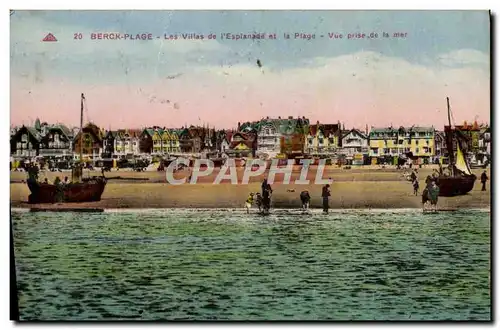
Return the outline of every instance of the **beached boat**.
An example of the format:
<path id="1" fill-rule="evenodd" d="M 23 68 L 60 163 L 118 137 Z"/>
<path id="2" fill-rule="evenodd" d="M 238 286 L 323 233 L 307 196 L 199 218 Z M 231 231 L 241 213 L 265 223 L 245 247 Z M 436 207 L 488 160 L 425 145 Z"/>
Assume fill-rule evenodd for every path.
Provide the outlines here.
<path id="1" fill-rule="evenodd" d="M 448 120 L 449 126 L 445 127 L 445 131 L 446 141 L 449 159 L 449 167 L 450 175 L 445 175 L 441 172 L 438 178 L 437 183 L 440 189 L 439 196 L 451 197 L 466 194 L 471 191 L 477 178 L 471 171 L 470 166 L 460 147 L 461 142 L 461 138 L 451 124 L 451 113 L 449 99 L 447 96 Z M 454 137 L 456 140 L 457 145 L 456 150 L 456 156 L 454 155 L 453 144 Z"/>
<path id="2" fill-rule="evenodd" d="M 80 161 L 72 169 L 72 182 L 68 183 L 64 183 L 52 184 L 39 182 L 38 177 L 39 169 L 35 166 L 31 166 L 28 170 L 29 177 L 27 183 L 31 193 L 28 198 L 28 202 L 32 204 L 45 203 L 68 202 L 92 202 L 99 201 L 107 183 L 103 170 L 102 176 L 95 176 L 87 178 L 82 178 L 83 168 L 82 158 L 83 124 L 83 112 L 85 97 L 81 94 L 80 141 Z"/>

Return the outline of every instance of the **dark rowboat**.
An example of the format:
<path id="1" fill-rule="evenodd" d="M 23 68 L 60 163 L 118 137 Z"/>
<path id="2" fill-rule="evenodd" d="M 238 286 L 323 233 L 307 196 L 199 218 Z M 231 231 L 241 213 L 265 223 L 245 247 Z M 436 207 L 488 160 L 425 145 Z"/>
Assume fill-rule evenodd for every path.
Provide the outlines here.
<path id="1" fill-rule="evenodd" d="M 56 184 L 42 183 L 38 181 L 38 169 L 35 164 L 28 169 L 29 177 L 27 184 L 31 193 L 28 198 L 28 203 L 34 204 L 43 203 L 72 202 L 72 203 L 100 201 L 101 197 L 106 185 L 107 180 L 104 176 L 104 170 L 101 177 L 82 178 L 83 165 L 81 163 L 73 168 L 72 175 L 72 183 L 58 183 Z M 83 110 L 85 97 L 81 94 L 80 138 L 80 161 L 82 160 L 83 132 Z"/>
<path id="2" fill-rule="evenodd" d="M 440 189 L 440 196 L 449 197 L 461 195 L 465 195 L 473 189 L 476 178 L 475 174 L 470 176 L 456 177 L 446 177 L 440 176 L 438 180 L 438 185 Z"/>
<path id="3" fill-rule="evenodd" d="M 103 192 L 105 188 L 107 181 L 104 177 L 92 177 L 94 178 L 85 179 L 81 182 L 76 183 L 58 184 L 59 185 L 45 183 L 41 183 L 32 180 L 28 180 L 28 186 L 31 192 L 28 198 L 28 203 L 32 204 L 66 202 L 76 203 L 83 202 L 91 202 L 100 201 Z"/>

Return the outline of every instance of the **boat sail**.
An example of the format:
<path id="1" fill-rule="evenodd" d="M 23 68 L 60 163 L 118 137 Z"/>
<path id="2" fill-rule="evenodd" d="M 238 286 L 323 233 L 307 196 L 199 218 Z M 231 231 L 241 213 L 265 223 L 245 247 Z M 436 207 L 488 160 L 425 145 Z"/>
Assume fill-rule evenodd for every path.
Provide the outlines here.
<path id="1" fill-rule="evenodd" d="M 28 170 L 29 177 L 27 183 L 31 193 L 28 198 L 28 203 L 34 204 L 43 203 L 72 202 L 88 202 L 99 201 L 106 185 L 107 180 L 102 172 L 102 176 L 95 176 L 87 178 L 82 178 L 83 170 L 82 156 L 83 152 L 83 111 L 85 98 L 82 92 L 81 99 L 80 134 L 79 143 L 80 141 L 80 157 L 78 163 L 72 168 L 72 181 L 69 183 L 61 183 L 55 184 L 43 183 L 38 181 L 38 175 L 39 169 L 35 166 L 31 166 Z"/>
<path id="2" fill-rule="evenodd" d="M 457 153 L 456 157 L 455 166 L 458 170 L 466 174 L 467 175 L 472 175 L 472 173 L 468 164 L 460 148 L 459 144 L 457 144 Z"/>
<path id="3" fill-rule="evenodd" d="M 448 154 L 450 161 L 450 175 L 446 175 L 442 172 L 438 178 L 437 183 L 440 189 L 439 196 L 451 197 L 466 194 L 471 191 L 477 178 L 471 171 L 470 167 L 466 158 L 463 153 L 460 143 L 461 137 L 457 134 L 456 130 L 452 128 L 451 121 L 451 113 L 449 99 L 447 96 L 448 118 L 449 126 L 445 127 L 445 131 Z M 453 144 L 455 138 L 456 142 L 456 156 L 455 158 Z"/>

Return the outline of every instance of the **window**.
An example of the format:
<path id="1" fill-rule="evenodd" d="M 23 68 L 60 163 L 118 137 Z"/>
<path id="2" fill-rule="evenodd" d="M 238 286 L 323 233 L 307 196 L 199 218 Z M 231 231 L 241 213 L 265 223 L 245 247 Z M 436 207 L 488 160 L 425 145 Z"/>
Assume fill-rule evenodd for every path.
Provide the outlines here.
<path id="1" fill-rule="evenodd" d="M 430 153 L 432 153 L 432 148 L 429 148 L 428 151 Z"/>
<path id="2" fill-rule="evenodd" d="M 398 143 L 398 144 L 402 144 L 405 142 L 403 140 L 399 140 Z"/>
<path id="3" fill-rule="evenodd" d="M 372 150 L 373 154 L 378 154 L 378 148 L 373 148 Z"/>
<path id="4" fill-rule="evenodd" d="M 323 138 L 319 138 L 319 144 L 323 144 L 324 141 Z"/>
<path id="5" fill-rule="evenodd" d="M 23 134 L 21 140 L 23 142 L 27 142 L 28 140 L 27 134 Z"/>
<path id="6" fill-rule="evenodd" d="M 426 145 L 429 145 L 429 140 L 426 140 Z"/>
<path id="7" fill-rule="evenodd" d="M 330 144 L 333 144 L 334 142 L 334 138 L 330 137 L 328 140 Z"/>
<path id="8" fill-rule="evenodd" d="M 313 143 L 313 139 L 310 138 L 308 141 L 308 142 L 311 146 Z"/>
<path id="9" fill-rule="evenodd" d="M 416 136 L 414 137 L 419 137 L 419 133 L 417 132 L 416 131 L 414 135 Z"/>
<path id="10" fill-rule="evenodd" d="M 415 149 L 416 153 L 419 153 L 419 148 L 418 147 Z"/>
<path id="11" fill-rule="evenodd" d="M 383 149 L 384 153 L 384 154 L 388 154 L 389 152 L 389 148 L 385 148 Z"/>
<path id="12" fill-rule="evenodd" d="M 417 139 L 415 143 L 417 145 L 419 145 L 419 141 Z"/>

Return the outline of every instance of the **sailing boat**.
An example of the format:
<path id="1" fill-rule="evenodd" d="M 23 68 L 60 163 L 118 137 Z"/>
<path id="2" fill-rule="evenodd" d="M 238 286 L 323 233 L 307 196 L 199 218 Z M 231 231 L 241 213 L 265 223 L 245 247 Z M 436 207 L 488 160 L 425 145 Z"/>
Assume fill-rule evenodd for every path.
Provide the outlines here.
<path id="1" fill-rule="evenodd" d="M 447 176 L 441 174 L 438 179 L 438 185 L 440 189 L 440 196 L 450 197 L 467 194 L 469 192 L 473 189 L 475 181 L 477 178 L 471 171 L 470 167 L 466 158 L 464 155 L 460 146 L 460 138 L 457 133 L 456 130 L 452 129 L 450 113 L 451 112 L 450 107 L 449 98 L 447 97 L 448 118 L 449 126 L 445 127 L 445 132 L 447 147 L 449 158 L 449 164 L 451 175 Z M 457 141 L 457 145 L 456 160 L 455 157 L 453 147 L 453 137 L 455 137 Z"/>
<path id="2" fill-rule="evenodd" d="M 81 99 L 80 134 L 79 140 L 80 148 L 80 155 L 79 162 L 72 168 L 72 183 L 67 183 L 51 184 L 38 182 L 38 168 L 32 165 L 28 170 L 29 177 L 27 183 L 31 193 L 28 198 L 28 203 L 32 204 L 41 203 L 74 202 L 88 202 L 99 201 L 106 185 L 107 180 L 102 172 L 102 176 L 95 176 L 87 178 L 82 178 L 83 168 L 82 158 L 83 140 L 83 111 L 85 98 L 82 92 Z"/>

